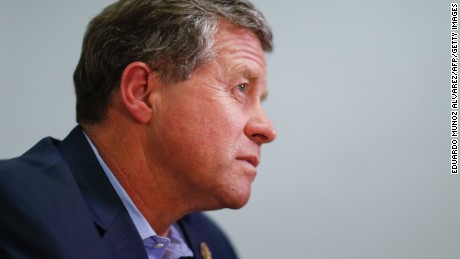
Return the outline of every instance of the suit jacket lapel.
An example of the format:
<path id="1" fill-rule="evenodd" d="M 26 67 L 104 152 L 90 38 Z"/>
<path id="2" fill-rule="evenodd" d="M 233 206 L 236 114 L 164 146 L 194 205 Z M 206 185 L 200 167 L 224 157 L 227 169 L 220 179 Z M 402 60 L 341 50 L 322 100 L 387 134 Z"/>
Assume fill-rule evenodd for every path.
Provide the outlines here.
<path id="1" fill-rule="evenodd" d="M 195 258 L 199 259 L 203 258 L 202 253 L 203 253 L 202 248 L 203 243 L 207 245 L 206 238 L 201 231 L 205 231 L 207 229 L 200 229 L 201 225 L 195 223 L 198 223 L 194 217 L 192 213 L 179 220 L 178 223 L 181 228 L 186 240 L 189 247 L 193 252 Z"/>
<path id="2" fill-rule="evenodd" d="M 202 213 L 192 213 L 187 215 L 180 220 L 178 222 L 181 227 L 189 246 L 192 250 L 194 254 L 194 258 L 208 258 L 211 253 L 212 258 L 227 259 L 233 259 L 238 258 L 229 241 L 219 228 L 219 227 L 212 222 L 209 218 Z"/>
<path id="3" fill-rule="evenodd" d="M 148 258 L 141 239 L 127 211 L 105 174 L 92 150 L 83 133 L 81 127 L 76 127 L 59 146 L 60 150 L 69 166 L 76 180 L 90 210 L 94 217 L 94 221 L 99 232 L 113 259 L 114 258 Z"/>

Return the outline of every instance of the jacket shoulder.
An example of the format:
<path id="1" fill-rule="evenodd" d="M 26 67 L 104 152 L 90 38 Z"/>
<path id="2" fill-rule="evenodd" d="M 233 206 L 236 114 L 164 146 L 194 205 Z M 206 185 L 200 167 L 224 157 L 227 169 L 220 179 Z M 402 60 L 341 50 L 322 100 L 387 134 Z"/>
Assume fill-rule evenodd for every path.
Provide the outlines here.
<path id="1" fill-rule="evenodd" d="M 98 232 L 95 227 L 82 195 L 68 166 L 58 148 L 60 141 L 50 138 L 45 138 L 21 156 L 11 159 L 0 161 L 0 205 L 3 211 L 0 215 L 0 257 L 4 256 L 8 258 L 65 258 L 72 254 L 76 258 L 96 258 L 92 256 L 98 254 L 100 259 L 104 257 L 97 247 L 101 246 Z"/>
<path id="2" fill-rule="evenodd" d="M 48 137 L 44 138 L 22 155 L 18 157 L 5 160 L 0 160 L 0 178 L 4 178 L 6 173 L 10 176 L 20 172 L 22 174 L 27 174 L 33 171 L 41 171 L 46 170 L 50 167 L 57 163 L 62 162 L 62 158 L 57 147 L 60 141 L 52 138 Z"/>

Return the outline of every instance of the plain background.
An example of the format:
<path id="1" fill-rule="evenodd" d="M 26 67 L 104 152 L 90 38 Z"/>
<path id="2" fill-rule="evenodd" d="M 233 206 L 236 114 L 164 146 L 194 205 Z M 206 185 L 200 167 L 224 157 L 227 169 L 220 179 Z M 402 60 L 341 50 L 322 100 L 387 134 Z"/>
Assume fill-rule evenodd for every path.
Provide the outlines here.
<path id="1" fill-rule="evenodd" d="M 264 105 L 278 131 L 278 140 L 263 148 L 263 157 L 249 205 L 238 211 L 226 210 L 210 213 L 228 233 L 243 258 L 460 258 L 460 176 L 450 175 L 450 2 L 437 0 L 425 1 L 344 1 L 296 0 L 276 1 L 258 0 L 254 3 L 263 11 L 273 29 L 275 37 L 275 51 L 267 57 L 270 98 Z M 72 74 L 79 56 L 83 33 L 89 20 L 111 1 L 0 0 L 0 159 L 19 155 L 44 136 L 64 137 L 75 126 Z"/>

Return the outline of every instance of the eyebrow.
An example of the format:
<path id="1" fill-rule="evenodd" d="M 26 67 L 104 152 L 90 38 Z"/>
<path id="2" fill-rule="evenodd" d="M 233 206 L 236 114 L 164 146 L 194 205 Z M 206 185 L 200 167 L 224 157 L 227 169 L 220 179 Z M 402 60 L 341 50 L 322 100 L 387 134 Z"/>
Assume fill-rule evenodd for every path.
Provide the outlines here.
<path id="1" fill-rule="evenodd" d="M 243 64 L 244 65 L 239 65 L 230 70 L 230 76 L 235 77 L 241 75 L 242 75 L 248 79 L 251 80 L 255 80 L 259 78 L 259 74 L 250 69 L 248 66 Z"/>

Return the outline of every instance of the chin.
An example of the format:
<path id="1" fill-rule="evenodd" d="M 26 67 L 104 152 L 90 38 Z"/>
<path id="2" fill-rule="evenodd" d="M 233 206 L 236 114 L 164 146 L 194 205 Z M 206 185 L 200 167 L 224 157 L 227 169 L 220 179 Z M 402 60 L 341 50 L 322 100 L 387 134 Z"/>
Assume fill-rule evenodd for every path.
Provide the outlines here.
<path id="1" fill-rule="evenodd" d="M 226 207 L 226 208 L 235 210 L 240 209 L 246 205 L 249 199 L 246 200 L 238 203 L 236 203 L 232 204 Z"/>
<path id="2" fill-rule="evenodd" d="M 250 187 L 246 190 L 233 190 L 233 192 L 227 195 L 228 196 L 223 199 L 223 202 L 224 208 L 235 209 L 239 209 L 245 206 L 248 202 L 250 198 Z"/>

